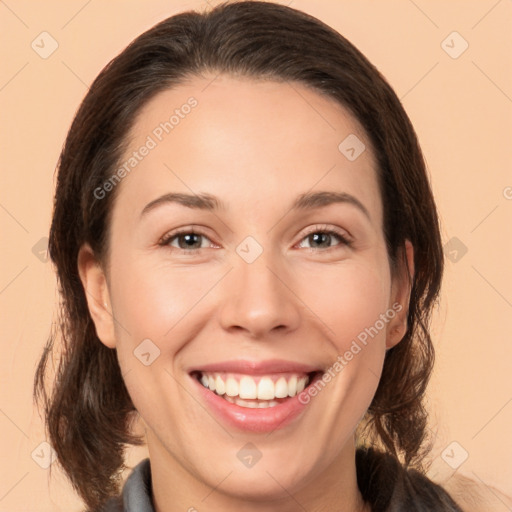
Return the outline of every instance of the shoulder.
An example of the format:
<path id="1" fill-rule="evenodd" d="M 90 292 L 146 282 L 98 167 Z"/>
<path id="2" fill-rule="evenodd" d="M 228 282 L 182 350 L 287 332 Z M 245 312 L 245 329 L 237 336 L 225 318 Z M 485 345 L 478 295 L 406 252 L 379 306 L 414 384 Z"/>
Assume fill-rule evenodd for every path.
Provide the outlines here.
<path id="1" fill-rule="evenodd" d="M 358 484 L 364 500 L 370 504 L 374 512 L 425 512 L 434 510 L 438 512 L 463 512 L 447 491 L 420 472 L 414 469 L 406 469 L 393 455 L 367 447 L 360 447 L 356 453 L 356 463 Z"/>
<path id="2" fill-rule="evenodd" d="M 443 484 L 443 488 L 447 490 L 464 512 L 499 512 L 507 510 L 512 510 L 512 497 L 506 495 L 498 489 L 479 480 L 472 479 L 456 472 L 452 477 Z"/>

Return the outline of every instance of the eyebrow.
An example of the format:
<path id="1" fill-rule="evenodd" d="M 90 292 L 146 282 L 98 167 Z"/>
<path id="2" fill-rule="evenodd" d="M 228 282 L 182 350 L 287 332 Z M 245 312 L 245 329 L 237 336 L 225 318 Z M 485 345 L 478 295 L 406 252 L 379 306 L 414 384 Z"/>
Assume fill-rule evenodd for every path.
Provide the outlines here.
<path id="1" fill-rule="evenodd" d="M 141 217 L 161 205 L 171 203 L 176 203 L 192 209 L 197 209 L 211 211 L 216 211 L 222 209 L 227 209 L 225 203 L 215 196 L 206 193 L 198 194 L 172 193 L 167 193 L 157 198 L 146 205 L 141 212 Z M 322 191 L 318 192 L 311 192 L 302 194 L 297 197 L 291 207 L 291 210 L 304 210 L 320 208 L 337 203 L 344 203 L 352 205 L 356 207 L 370 219 L 369 213 L 366 207 L 357 198 L 350 194 L 343 192 Z"/>

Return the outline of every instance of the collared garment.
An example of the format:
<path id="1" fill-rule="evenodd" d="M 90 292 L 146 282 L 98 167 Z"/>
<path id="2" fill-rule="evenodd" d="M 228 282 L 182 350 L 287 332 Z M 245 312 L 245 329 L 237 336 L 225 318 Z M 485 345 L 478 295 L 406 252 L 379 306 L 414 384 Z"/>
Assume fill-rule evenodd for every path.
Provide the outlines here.
<path id="1" fill-rule="evenodd" d="M 371 448 L 360 448 L 356 452 L 356 466 L 359 486 L 363 499 L 371 505 L 372 512 L 463 512 L 444 489 L 414 469 L 407 470 L 401 466 L 397 459 L 389 454 L 376 451 Z M 124 484 L 121 496 L 109 500 L 98 512 L 156 512 L 152 500 L 152 493 L 150 459 L 146 458 L 136 465 Z"/>
<path id="2" fill-rule="evenodd" d="M 121 496 L 117 498 L 111 498 L 99 512 L 155 512 L 152 501 L 151 473 L 150 468 L 150 459 L 146 458 L 136 465 L 124 484 Z"/>

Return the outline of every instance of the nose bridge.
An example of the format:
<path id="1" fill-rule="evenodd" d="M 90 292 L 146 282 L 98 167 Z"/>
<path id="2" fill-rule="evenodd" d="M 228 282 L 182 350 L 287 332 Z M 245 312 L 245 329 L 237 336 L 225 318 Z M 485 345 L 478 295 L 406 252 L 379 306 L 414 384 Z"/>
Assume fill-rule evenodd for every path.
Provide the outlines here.
<path id="1" fill-rule="evenodd" d="M 261 337 L 275 329 L 289 330 L 297 328 L 300 318 L 298 307 L 299 302 L 286 284 L 287 280 L 287 272 L 283 272 L 283 266 L 272 250 L 264 250 L 253 261 L 245 256 L 243 249 L 248 247 L 241 243 L 234 259 L 234 267 L 230 274 L 221 315 L 221 321 L 225 329 L 241 328 L 255 337 Z"/>

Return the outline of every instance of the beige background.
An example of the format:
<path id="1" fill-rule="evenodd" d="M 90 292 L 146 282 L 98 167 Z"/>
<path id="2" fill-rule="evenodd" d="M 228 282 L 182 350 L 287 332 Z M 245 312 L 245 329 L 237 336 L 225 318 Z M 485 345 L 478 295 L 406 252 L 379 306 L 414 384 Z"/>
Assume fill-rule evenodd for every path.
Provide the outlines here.
<path id="1" fill-rule="evenodd" d="M 289 5 L 310 13 L 332 25 L 355 44 L 383 72 L 400 97 L 415 126 L 426 157 L 441 216 L 444 242 L 450 241 L 442 302 L 434 330 L 437 353 L 436 371 L 429 390 L 429 400 L 433 416 L 432 427 L 436 434 L 430 477 L 444 482 L 456 472 L 445 460 L 457 466 L 468 452 L 469 457 L 455 470 L 482 483 L 489 494 L 496 488 L 512 496 L 512 351 L 511 334 L 512 304 L 511 235 L 512 206 L 511 137 L 512 129 L 512 4 L 511 0 L 451 1 L 333 1 L 293 0 Z M 0 412 L 0 511 L 79 511 L 80 502 L 54 464 L 52 476 L 37 464 L 49 456 L 41 420 L 31 403 L 33 373 L 52 321 L 56 295 L 53 269 L 44 259 L 44 245 L 50 221 L 55 165 L 71 119 L 92 80 L 106 63 L 140 33 L 171 14 L 191 8 L 208 8 L 206 1 L 101 1 L 97 0 L 47 1 L 0 0 L 0 76 L 1 146 L 0 221 L 2 240 L 0 275 L 0 306 L 2 314 Z M 40 34 L 45 30 L 59 43 L 56 51 L 45 60 L 30 47 L 33 40 L 42 47 Z M 146 452 L 141 449 L 129 451 L 129 464 L 135 464 Z M 497 512 L 512 510 L 508 505 L 497 503 Z M 464 47 L 466 41 L 469 46 L 459 57 L 453 59 Z"/>

